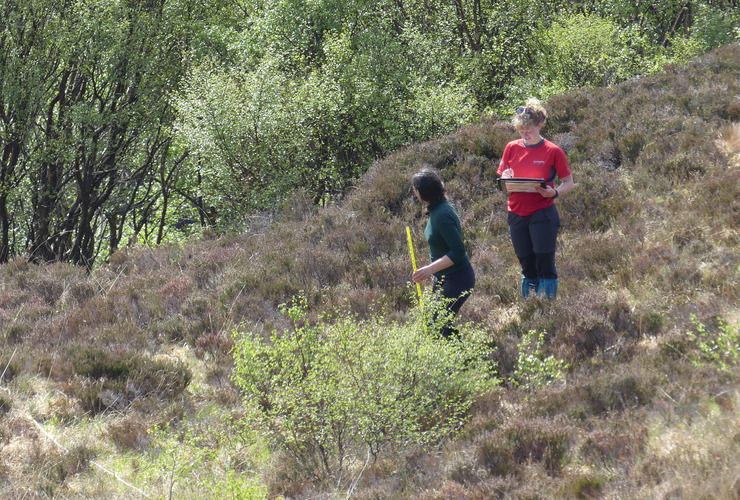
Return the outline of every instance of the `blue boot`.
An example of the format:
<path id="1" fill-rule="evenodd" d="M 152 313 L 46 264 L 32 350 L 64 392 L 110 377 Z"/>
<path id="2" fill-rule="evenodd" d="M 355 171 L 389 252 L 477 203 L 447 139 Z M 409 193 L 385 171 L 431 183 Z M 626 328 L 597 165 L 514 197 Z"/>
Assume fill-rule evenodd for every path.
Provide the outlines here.
<path id="1" fill-rule="evenodd" d="M 538 291 L 540 296 L 545 296 L 547 299 L 552 300 L 556 298 L 558 287 L 558 279 L 539 279 L 539 287 Z"/>
<path id="2" fill-rule="evenodd" d="M 536 296 L 538 292 L 539 286 L 539 278 L 522 278 L 521 291 L 523 297 L 526 298 L 531 294 Z"/>

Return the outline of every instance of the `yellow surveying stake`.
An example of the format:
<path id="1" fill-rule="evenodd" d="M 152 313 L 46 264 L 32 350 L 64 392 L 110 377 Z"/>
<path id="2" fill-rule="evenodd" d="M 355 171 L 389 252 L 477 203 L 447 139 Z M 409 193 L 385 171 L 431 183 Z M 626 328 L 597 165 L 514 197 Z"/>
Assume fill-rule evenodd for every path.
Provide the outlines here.
<path id="1" fill-rule="evenodd" d="M 412 268 L 414 272 L 417 270 L 416 260 L 415 255 L 411 233 L 410 227 L 406 225 L 406 231 L 410 255 L 412 264 Z M 416 282 L 416 288 L 419 301 L 419 306 L 422 307 L 422 293 L 420 283 Z"/>

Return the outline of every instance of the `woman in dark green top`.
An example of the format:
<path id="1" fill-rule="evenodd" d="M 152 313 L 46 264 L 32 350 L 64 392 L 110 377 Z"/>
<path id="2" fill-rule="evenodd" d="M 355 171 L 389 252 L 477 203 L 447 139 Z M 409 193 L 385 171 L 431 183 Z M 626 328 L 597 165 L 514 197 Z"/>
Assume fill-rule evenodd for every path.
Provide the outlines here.
<path id="1" fill-rule="evenodd" d="M 430 263 L 414 272 L 411 279 L 416 283 L 420 283 L 431 277 L 433 278 L 433 289 L 450 301 L 446 308 L 455 315 L 473 290 L 475 283 L 475 274 L 464 245 L 461 225 L 458 215 L 446 198 L 443 182 L 433 170 L 424 169 L 412 176 L 412 185 L 416 195 L 422 204 L 426 206 L 429 217 L 424 233 L 430 248 Z M 456 333 L 450 322 L 442 326 L 441 335 L 447 338 Z"/>

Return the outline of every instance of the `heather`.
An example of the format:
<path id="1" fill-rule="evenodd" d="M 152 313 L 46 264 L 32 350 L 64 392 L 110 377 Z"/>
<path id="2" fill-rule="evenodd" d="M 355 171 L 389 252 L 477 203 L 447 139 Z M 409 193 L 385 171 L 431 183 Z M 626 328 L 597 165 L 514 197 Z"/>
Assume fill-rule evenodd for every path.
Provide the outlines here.
<path id="1" fill-rule="evenodd" d="M 556 302 L 520 299 L 518 266 L 508 240 L 503 197 L 497 190 L 494 171 L 505 143 L 517 136 L 505 120 L 493 115 L 429 141 L 416 143 L 376 161 L 347 195 L 319 207 L 308 193 L 294 192 L 276 212 L 253 214 L 234 232 L 206 229 L 181 243 L 157 246 L 131 243 L 91 270 L 62 263 L 34 264 L 19 256 L 0 267 L 0 495 L 9 498 L 471 498 L 737 498 L 740 494 L 738 326 L 738 184 L 740 47 L 731 44 L 656 74 L 615 84 L 554 95 L 545 102 L 551 117 L 542 133 L 566 149 L 578 187 L 558 201 L 563 221 L 558 258 L 561 286 Z M 425 336 L 414 290 L 409 284 L 410 263 L 404 227 L 411 227 L 419 258 L 424 260 L 423 215 L 409 188 L 410 175 L 424 166 L 438 169 L 462 220 L 479 284 L 459 315 L 463 341 L 458 346 Z"/>

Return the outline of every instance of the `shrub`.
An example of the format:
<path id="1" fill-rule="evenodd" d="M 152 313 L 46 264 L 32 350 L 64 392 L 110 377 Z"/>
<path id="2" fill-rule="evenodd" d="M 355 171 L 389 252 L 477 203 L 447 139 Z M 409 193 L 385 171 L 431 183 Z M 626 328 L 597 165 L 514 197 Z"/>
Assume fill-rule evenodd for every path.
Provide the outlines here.
<path id="1" fill-rule="evenodd" d="M 612 84 L 640 73 L 640 69 L 635 62 L 643 59 L 637 56 L 639 51 L 649 47 L 635 31 L 621 30 L 615 22 L 595 15 L 576 15 L 566 12 L 543 33 L 547 56 L 540 62 L 542 70 L 551 72 L 556 78 L 570 88 L 585 86 L 602 86 Z"/>
<path id="2" fill-rule="evenodd" d="M 699 53 L 714 48 L 719 47 L 737 42 L 740 34 L 737 27 L 740 20 L 737 11 L 724 12 L 713 6 L 703 3 L 699 3 L 694 23 L 692 27 L 690 37 L 692 41 L 699 45 Z"/>
<path id="3" fill-rule="evenodd" d="M 638 421 L 626 428 L 611 425 L 605 428 L 598 428 L 591 430 L 581 445 L 579 452 L 583 459 L 589 463 L 609 468 L 620 464 L 629 463 L 642 453 L 646 444 L 648 431 Z"/>
<path id="4" fill-rule="evenodd" d="M 6 414 L 11 410 L 13 406 L 12 401 L 4 396 L 0 396 L 0 417 L 4 416 Z"/>
<path id="5" fill-rule="evenodd" d="M 719 319 L 716 329 L 708 330 L 704 324 L 698 321 L 697 316 L 692 314 L 691 319 L 693 330 L 686 333 L 702 353 L 691 361 L 697 366 L 703 366 L 705 362 L 715 365 L 721 370 L 730 371 L 740 358 L 740 331 L 736 325 L 728 325 Z"/>
<path id="6" fill-rule="evenodd" d="M 88 470 L 97 453 L 97 451 L 84 444 L 80 444 L 71 449 L 67 450 L 61 455 L 47 465 L 41 478 L 41 488 L 51 493 L 48 497 L 56 497 L 54 493 L 58 487 L 61 491 L 63 483 L 71 477 L 77 476 Z"/>
<path id="7" fill-rule="evenodd" d="M 649 381 L 637 374 L 630 373 L 621 375 L 611 375 L 607 377 L 601 377 L 586 385 L 589 396 L 589 402 L 594 412 L 603 414 L 614 411 L 621 411 L 633 409 L 649 402 L 653 391 L 648 385 Z"/>
<path id="8" fill-rule="evenodd" d="M 548 384 L 562 377 L 569 365 L 564 361 L 556 359 L 553 355 L 545 356 L 543 352 L 546 332 L 530 330 L 522 338 L 521 343 L 518 344 L 519 352 L 517 365 L 511 380 L 515 385 L 530 389 L 536 389 Z"/>
<path id="9" fill-rule="evenodd" d="M 175 427 L 167 423 L 154 427 L 149 433 L 150 444 L 138 467 L 140 476 L 149 486 L 148 490 L 161 492 L 156 498 L 174 499 L 179 498 L 228 498 L 248 500 L 264 500 L 267 496 L 266 488 L 250 470 L 244 470 L 239 464 L 219 455 L 219 450 L 225 449 L 228 455 L 238 455 L 239 451 L 231 447 L 220 426 L 216 425 L 205 432 L 186 424 L 181 427 Z"/>
<path id="10" fill-rule="evenodd" d="M 503 437 L 500 432 L 496 431 L 482 438 L 477 445 L 476 450 L 478 463 L 486 469 L 491 474 L 495 476 L 507 476 L 517 473 L 517 466 L 511 445 Z"/>
<path id="11" fill-rule="evenodd" d="M 397 324 L 379 316 L 362 321 L 346 311 L 337 311 L 337 316 L 323 316 L 314 324 L 308 324 L 305 298 L 300 296 L 281 309 L 293 322 L 293 329 L 279 333 L 274 332 L 268 342 L 255 335 L 236 333 L 234 381 L 244 391 L 247 423 L 265 430 L 273 445 L 291 455 L 301 467 L 301 474 L 321 478 L 341 473 L 350 457 L 364 461 L 368 453 L 377 456 L 388 444 L 433 443 L 458 429 L 465 419 L 476 395 L 497 383 L 485 358 L 485 349 L 480 332 L 468 331 L 468 342 L 441 341 L 425 333 L 426 320 L 420 315 L 411 324 Z"/>
<path id="12" fill-rule="evenodd" d="M 574 177 L 578 185 L 572 196 L 567 196 L 558 201 L 563 227 L 571 231 L 591 231 L 605 232 L 617 225 L 621 221 L 634 217 L 639 211 L 638 206 L 629 194 L 629 188 L 626 184 L 624 177 L 617 172 L 604 172 L 602 168 L 598 168 L 594 165 L 578 164 L 573 166 Z"/>
<path id="13" fill-rule="evenodd" d="M 560 309 L 572 311 L 567 317 L 558 316 L 554 319 L 553 332 L 555 332 L 550 348 L 557 356 L 577 366 L 580 361 L 599 354 L 604 360 L 607 356 L 618 357 L 629 357 L 638 339 L 639 326 L 630 305 L 625 298 L 615 294 L 602 285 L 583 280 L 574 282 L 569 288 L 581 287 L 580 289 L 572 290 L 569 295 L 558 298 Z"/>
<path id="14" fill-rule="evenodd" d="M 59 299 L 61 297 L 64 290 L 64 283 L 56 276 L 52 274 L 35 277 L 29 281 L 29 287 L 45 301 L 49 305 L 54 305 Z"/>
<path id="15" fill-rule="evenodd" d="M 192 379 L 192 372 L 186 364 L 179 360 L 152 358 L 142 356 L 136 359 L 132 367 L 132 371 L 127 380 L 127 392 L 135 396 L 144 396 L 155 395 L 161 397 L 171 398 L 180 394 L 186 389 Z"/>
<path id="16" fill-rule="evenodd" d="M 182 316 L 179 315 L 156 322 L 152 322 L 150 329 L 151 333 L 157 337 L 167 342 L 180 342 L 186 339 L 189 326 L 192 321 L 187 320 Z"/>
<path id="17" fill-rule="evenodd" d="M 179 311 L 189 295 L 193 287 L 193 282 L 189 277 L 180 275 L 175 277 L 157 291 L 156 293 L 162 306 L 168 315 L 174 315 Z"/>
<path id="18" fill-rule="evenodd" d="M 90 348 L 81 352 L 73 362 L 75 372 L 84 378 L 78 381 L 73 380 L 70 384 L 70 390 L 76 391 L 86 411 L 99 412 L 109 409 L 123 409 L 132 401 L 138 398 L 152 396 L 171 398 L 183 392 L 192 379 L 192 372 L 183 362 L 160 359 L 152 359 L 133 352 L 113 352 L 101 349 Z"/>
<path id="19" fill-rule="evenodd" d="M 80 279 L 72 282 L 65 288 L 60 300 L 65 307 L 69 308 L 78 307 L 97 295 L 99 291 L 99 286 L 90 280 L 84 280 Z"/>
<path id="20" fill-rule="evenodd" d="M 568 256 L 571 261 L 566 265 L 573 266 L 572 271 L 576 277 L 593 281 L 601 281 L 625 268 L 629 269 L 628 265 L 631 254 L 631 248 L 629 240 L 623 235 L 613 230 L 609 230 L 605 232 L 594 232 L 582 233 L 579 237 L 568 242 Z"/>
<path id="21" fill-rule="evenodd" d="M 144 450 L 150 441 L 150 436 L 148 429 L 150 424 L 144 416 L 137 412 L 132 413 L 111 421 L 106 426 L 107 434 L 115 444 L 125 449 L 136 450 Z"/>
<path id="22" fill-rule="evenodd" d="M 210 332 L 203 335 L 196 340 L 196 349 L 195 354 L 199 359 L 203 359 L 208 355 L 212 359 L 217 360 L 223 356 L 228 355 L 233 348 L 233 338 L 229 335 L 227 331 L 219 331 L 217 332 Z"/>
<path id="23" fill-rule="evenodd" d="M 586 473 L 582 473 L 566 479 L 566 483 L 561 489 L 561 494 L 564 498 L 587 499 L 598 498 L 607 480 L 604 474 Z"/>
<path id="24" fill-rule="evenodd" d="M 533 462 L 541 463 L 550 474 L 557 474 L 563 466 L 570 444 L 572 429 L 560 422 L 554 422 L 542 420 L 528 420 L 507 424 L 503 427 L 491 433 L 477 445 L 478 461 L 493 475 L 501 476 L 519 472 L 518 465 Z"/>
<path id="25" fill-rule="evenodd" d="M 9 344 L 19 343 L 30 333 L 32 332 L 33 328 L 30 324 L 23 322 L 12 322 L 4 328 L 3 327 L 1 339 Z"/>

